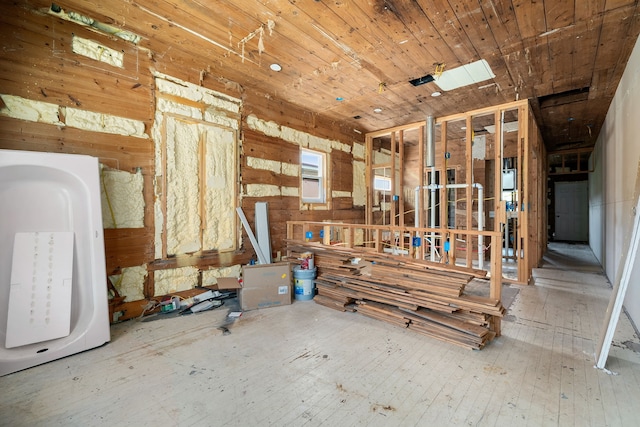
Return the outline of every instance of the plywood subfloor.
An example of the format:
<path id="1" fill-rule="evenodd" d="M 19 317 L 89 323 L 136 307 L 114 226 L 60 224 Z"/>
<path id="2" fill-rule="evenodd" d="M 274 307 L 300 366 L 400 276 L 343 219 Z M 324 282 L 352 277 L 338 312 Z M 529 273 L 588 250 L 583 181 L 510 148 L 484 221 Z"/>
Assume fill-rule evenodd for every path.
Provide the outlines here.
<path id="1" fill-rule="evenodd" d="M 637 425 L 640 396 L 640 354 L 631 350 L 639 341 L 625 315 L 620 320 L 608 366 L 617 376 L 594 368 L 594 353 L 610 291 L 606 278 L 577 258 L 576 270 L 568 270 L 572 257 L 536 270 L 537 286 L 521 286 L 503 324 L 503 334 L 481 351 L 469 351 L 353 313 L 338 312 L 305 300 L 289 306 L 244 313 L 225 333 L 217 327 L 225 322 L 225 310 L 151 322 L 130 321 L 112 327 L 113 341 L 104 347 L 0 378 L 0 424 L 15 426 L 161 425 L 166 426 L 317 426 L 381 426 L 446 425 L 450 426 Z M 593 281 L 572 282 L 573 273 L 590 274 Z"/>

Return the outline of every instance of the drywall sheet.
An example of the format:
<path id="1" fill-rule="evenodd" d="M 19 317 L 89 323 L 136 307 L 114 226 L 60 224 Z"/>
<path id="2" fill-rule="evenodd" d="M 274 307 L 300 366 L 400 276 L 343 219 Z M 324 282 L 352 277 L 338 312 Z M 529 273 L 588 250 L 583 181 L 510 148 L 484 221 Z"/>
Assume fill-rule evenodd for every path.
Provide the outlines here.
<path id="1" fill-rule="evenodd" d="M 70 332 L 70 325 L 74 240 L 74 232 L 22 232 L 15 233 L 12 262 L 5 348 L 12 348 L 68 336 Z"/>
<path id="2" fill-rule="evenodd" d="M 102 165 L 101 174 L 101 193 L 103 228 L 140 228 L 144 227 L 144 209 L 145 205 L 143 193 L 143 176 L 141 171 L 134 173 L 107 168 Z"/>
<path id="3" fill-rule="evenodd" d="M 203 249 L 230 250 L 235 248 L 236 224 L 235 210 L 236 184 L 235 180 L 236 170 L 235 132 L 227 129 L 201 124 L 199 129 L 206 135 L 205 181 L 202 186 L 205 191 L 205 226 L 203 232 Z"/>
<path id="4" fill-rule="evenodd" d="M 167 254 L 171 255 L 195 252 L 201 250 L 200 233 L 201 222 L 200 209 L 200 194 L 199 177 L 200 169 L 199 138 L 200 138 L 198 125 L 177 119 L 173 117 L 166 117 L 166 157 L 165 161 L 166 175 L 166 210 Z"/>

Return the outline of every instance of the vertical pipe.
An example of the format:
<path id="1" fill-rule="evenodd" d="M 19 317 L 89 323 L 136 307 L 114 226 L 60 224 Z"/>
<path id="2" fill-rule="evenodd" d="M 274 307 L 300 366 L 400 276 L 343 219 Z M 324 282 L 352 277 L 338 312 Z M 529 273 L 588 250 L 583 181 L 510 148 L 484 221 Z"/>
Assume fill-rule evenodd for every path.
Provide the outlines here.
<path id="1" fill-rule="evenodd" d="M 426 145 L 426 167 L 435 167 L 435 121 L 433 116 L 428 116 L 426 124 L 426 139 L 425 137 Z"/>
<path id="2" fill-rule="evenodd" d="M 433 116 L 427 116 L 426 129 L 426 137 L 425 139 L 427 148 L 426 151 L 426 167 L 431 167 L 430 192 L 430 210 L 431 208 L 430 216 L 429 227 L 435 227 L 435 199 L 436 191 L 435 184 L 436 186 L 435 151 L 435 121 Z M 435 239 L 435 232 L 430 232 L 430 260 L 435 261 L 436 254 Z"/>

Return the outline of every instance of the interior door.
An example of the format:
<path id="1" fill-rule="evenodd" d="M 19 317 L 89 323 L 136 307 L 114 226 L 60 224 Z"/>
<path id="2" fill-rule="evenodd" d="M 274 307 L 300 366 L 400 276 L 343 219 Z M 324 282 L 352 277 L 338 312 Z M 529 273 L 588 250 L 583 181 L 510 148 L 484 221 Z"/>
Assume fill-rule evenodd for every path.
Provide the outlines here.
<path id="1" fill-rule="evenodd" d="M 584 242 L 588 241 L 588 181 L 579 181 L 575 182 L 555 182 L 555 240 L 578 241 Z"/>

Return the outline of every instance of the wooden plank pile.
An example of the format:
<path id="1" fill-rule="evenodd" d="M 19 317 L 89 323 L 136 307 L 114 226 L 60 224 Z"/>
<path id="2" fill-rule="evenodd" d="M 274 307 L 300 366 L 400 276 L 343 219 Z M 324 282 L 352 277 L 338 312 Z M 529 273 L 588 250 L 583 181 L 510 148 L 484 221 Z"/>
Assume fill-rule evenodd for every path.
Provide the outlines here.
<path id="1" fill-rule="evenodd" d="M 319 273 L 315 282 L 318 292 L 314 300 L 319 304 L 341 311 L 356 311 L 367 316 L 410 329 L 423 334 L 472 349 L 480 349 L 496 335 L 490 328 L 492 316 L 502 317 L 505 311 L 499 300 L 464 294 L 465 285 L 472 279 L 487 274 L 482 271 L 440 265 L 418 260 L 359 249 L 342 248 L 289 240 L 287 249 L 293 258 L 300 253 L 312 251 L 315 255 L 315 262 Z"/>

